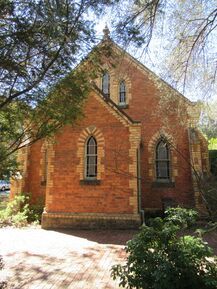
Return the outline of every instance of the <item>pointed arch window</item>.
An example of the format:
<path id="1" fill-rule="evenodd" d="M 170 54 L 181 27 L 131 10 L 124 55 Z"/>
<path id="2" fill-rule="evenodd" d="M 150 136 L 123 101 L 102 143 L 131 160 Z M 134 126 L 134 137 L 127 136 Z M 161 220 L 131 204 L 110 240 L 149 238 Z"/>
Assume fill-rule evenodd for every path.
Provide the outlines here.
<path id="1" fill-rule="evenodd" d="M 169 180 L 170 178 L 170 156 L 169 147 L 167 143 L 164 140 L 160 140 L 157 145 L 156 148 L 156 178 L 159 180 Z"/>
<path id="2" fill-rule="evenodd" d="M 119 103 L 122 104 L 126 104 L 126 85 L 124 80 L 122 80 L 119 84 Z"/>
<path id="3" fill-rule="evenodd" d="M 46 185 L 47 180 L 48 176 L 48 150 L 46 147 L 42 153 L 42 174 L 41 185 Z"/>
<path id="4" fill-rule="evenodd" d="M 107 71 L 105 72 L 104 73 L 102 77 L 102 90 L 104 94 L 106 97 L 110 97 L 110 76 L 108 72 Z"/>
<path id="5" fill-rule="evenodd" d="M 96 178 L 97 176 L 97 144 L 96 140 L 92 135 L 88 140 L 86 144 L 86 170 L 85 174 L 86 178 Z"/>

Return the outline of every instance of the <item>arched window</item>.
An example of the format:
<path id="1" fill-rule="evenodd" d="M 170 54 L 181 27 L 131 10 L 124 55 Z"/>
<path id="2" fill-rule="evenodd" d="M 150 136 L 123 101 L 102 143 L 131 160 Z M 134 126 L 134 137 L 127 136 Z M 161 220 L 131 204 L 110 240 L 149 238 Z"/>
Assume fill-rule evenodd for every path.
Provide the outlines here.
<path id="1" fill-rule="evenodd" d="M 106 97 L 110 97 L 110 77 L 108 72 L 104 72 L 103 76 L 102 77 L 102 90 L 104 94 Z"/>
<path id="2" fill-rule="evenodd" d="M 42 156 L 42 163 L 43 167 L 42 168 L 42 183 L 46 184 L 47 180 L 48 172 L 48 152 L 47 148 L 43 151 Z"/>
<path id="3" fill-rule="evenodd" d="M 125 82 L 126 81 L 122 80 L 119 85 L 119 103 L 122 104 L 126 104 L 126 87 Z"/>
<path id="4" fill-rule="evenodd" d="M 170 157 L 168 144 L 163 140 L 160 140 L 157 145 L 156 148 L 156 178 L 160 180 L 168 180 L 170 177 Z"/>
<path id="5" fill-rule="evenodd" d="M 97 174 L 97 143 L 94 137 L 92 135 L 88 140 L 86 146 L 86 178 L 96 178 Z"/>

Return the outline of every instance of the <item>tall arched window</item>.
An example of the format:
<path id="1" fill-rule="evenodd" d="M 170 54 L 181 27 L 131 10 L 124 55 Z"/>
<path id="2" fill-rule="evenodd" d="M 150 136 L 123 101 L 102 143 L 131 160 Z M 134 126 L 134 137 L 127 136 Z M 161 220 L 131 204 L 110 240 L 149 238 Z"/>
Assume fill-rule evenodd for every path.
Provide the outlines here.
<path id="1" fill-rule="evenodd" d="M 156 178 L 160 180 L 169 180 L 170 178 L 170 157 L 168 144 L 163 140 L 160 140 L 157 145 L 156 148 Z"/>
<path id="2" fill-rule="evenodd" d="M 106 97 L 110 97 L 110 77 L 108 72 L 104 72 L 103 76 L 102 77 L 102 90 L 104 94 Z"/>
<path id="3" fill-rule="evenodd" d="M 45 149 L 42 153 L 42 184 L 45 185 L 47 181 L 48 173 L 48 150 L 46 147 Z"/>
<path id="4" fill-rule="evenodd" d="M 97 144 L 96 140 L 92 135 L 88 140 L 86 144 L 86 178 L 96 178 L 97 174 Z"/>
<path id="5" fill-rule="evenodd" d="M 122 80 L 119 85 L 119 103 L 122 104 L 126 104 L 126 87 L 125 82 L 126 81 Z"/>

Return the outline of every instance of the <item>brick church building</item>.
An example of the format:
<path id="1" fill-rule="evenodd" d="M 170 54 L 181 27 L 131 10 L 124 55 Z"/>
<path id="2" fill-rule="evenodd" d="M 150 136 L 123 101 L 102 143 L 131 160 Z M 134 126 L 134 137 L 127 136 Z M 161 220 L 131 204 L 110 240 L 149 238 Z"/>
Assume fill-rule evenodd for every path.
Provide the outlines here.
<path id="1" fill-rule="evenodd" d="M 41 198 L 45 198 L 44 211 L 42 217 L 42 228 L 76 227 L 81 228 L 108 227 L 117 228 L 131 228 L 140 225 L 144 213 L 154 213 L 162 211 L 168 205 L 178 205 L 190 207 L 202 208 L 202 203 L 195 179 L 194 172 L 207 173 L 209 168 L 208 159 L 207 143 L 197 127 L 200 114 L 196 104 L 190 101 L 130 55 L 124 51 L 109 38 L 109 31 L 104 29 L 105 36 L 99 46 L 106 42 L 115 52 L 118 57 L 115 65 L 111 65 L 105 56 L 102 65 L 103 73 L 99 75 L 83 107 L 84 117 L 72 125 L 67 125 L 56 134 L 53 141 L 41 140 L 21 150 L 18 157 L 21 165 L 21 178 L 13 181 L 11 187 L 12 196 L 21 192 L 30 192 L 35 202 Z"/>

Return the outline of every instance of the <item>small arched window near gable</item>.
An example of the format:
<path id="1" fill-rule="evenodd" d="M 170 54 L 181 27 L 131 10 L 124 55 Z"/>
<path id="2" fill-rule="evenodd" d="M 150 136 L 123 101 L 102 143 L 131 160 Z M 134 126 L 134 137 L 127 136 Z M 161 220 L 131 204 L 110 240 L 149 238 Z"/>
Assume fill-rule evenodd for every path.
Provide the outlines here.
<path id="1" fill-rule="evenodd" d="M 157 180 L 169 180 L 170 178 L 170 154 L 168 145 L 164 140 L 160 140 L 157 145 L 156 148 L 156 176 Z"/>
<path id="2" fill-rule="evenodd" d="M 124 80 L 122 80 L 119 84 L 119 104 L 126 104 L 126 85 Z"/>
<path id="3" fill-rule="evenodd" d="M 104 73 L 102 77 L 102 91 L 106 97 L 110 97 L 110 76 L 108 72 L 107 71 L 105 72 Z"/>
<path id="4" fill-rule="evenodd" d="M 97 144 L 96 140 L 92 135 L 88 140 L 86 144 L 86 170 L 85 174 L 86 178 L 96 178 L 97 176 Z"/>

